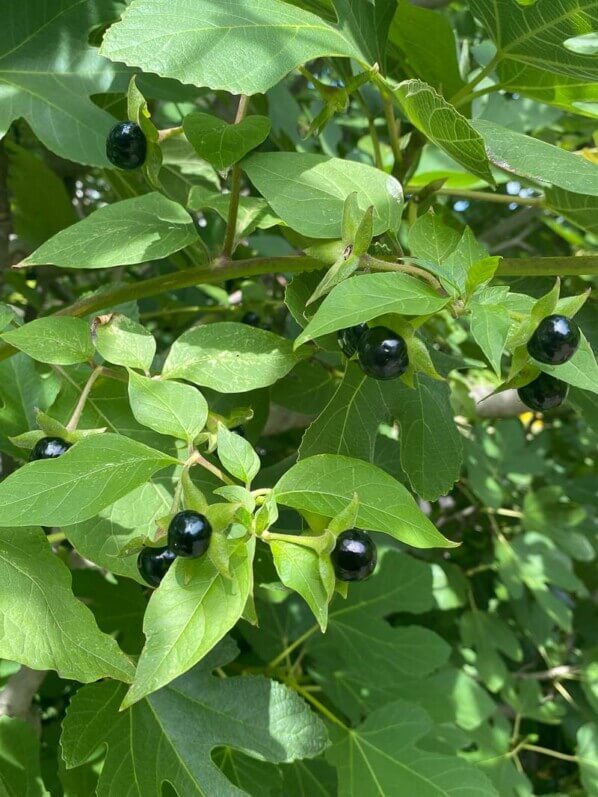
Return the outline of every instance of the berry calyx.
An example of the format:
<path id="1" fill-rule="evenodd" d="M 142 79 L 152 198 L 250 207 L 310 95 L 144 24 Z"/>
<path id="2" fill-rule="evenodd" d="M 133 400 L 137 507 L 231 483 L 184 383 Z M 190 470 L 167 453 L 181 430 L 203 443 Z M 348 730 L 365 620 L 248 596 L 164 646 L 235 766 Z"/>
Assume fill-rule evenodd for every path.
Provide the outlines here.
<path id="1" fill-rule="evenodd" d="M 581 332 L 576 322 L 562 315 L 555 314 L 544 318 L 540 323 L 527 345 L 528 353 L 536 360 L 543 363 L 553 365 L 560 365 L 570 360 L 577 350 L 581 339 Z"/>
<path id="2" fill-rule="evenodd" d="M 331 554 L 331 558 L 337 579 L 344 581 L 362 581 L 371 575 L 375 568 L 377 560 L 377 548 L 368 533 L 355 529 L 342 532 L 338 537 L 335 547 Z"/>
<path id="3" fill-rule="evenodd" d="M 31 452 L 29 461 L 49 459 L 57 458 L 66 452 L 72 445 L 61 438 L 55 437 L 44 437 L 37 442 Z"/>
<path id="4" fill-rule="evenodd" d="M 158 587 L 170 567 L 176 558 L 174 553 L 166 546 L 157 548 L 153 547 L 146 547 L 141 550 L 137 559 L 137 567 L 140 574 L 146 583 L 153 587 Z"/>
<path id="5" fill-rule="evenodd" d="M 147 151 L 147 140 L 141 128 L 136 123 L 128 121 L 116 124 L 110 131 L 106 140 L 106 154 L 109 161 L 115 166 L 121 169 L 130 170 L 138 168 L 145 162 Z"/>
<path id="6" fill-rule="evenodd" d="M 168 530 L 168 547 L 178 556 L 195 558 L 204 554 L 209 546 L 212 530 L 211 526 L 206 517 L 192 510 L 185 510 L 176 514 L 170 522 Z"/>
<path id="7" fill-rule="evenodd" d="M 526 406 L 535 411 L 545 411 L 557 408 L 566 400 L 568 392 L 568 385 L 562 381 L 550 375 L 542 373 L 533 381 L 518 390 L 519 397 Z"/>
<path id="8" fill-rule="evenodd" d="M 338 344 L 343 353 L 346 357 L 350 358 L 356 353 L 358 344 L 360 339 L 367 329 L 367 325 L 365 323 L 350 327 L 337 331 L 337 338 Z"/>
<path id="9" fill-rule="evenodd" d="M 358 360 L 363 371 L 372 378 L 380 380 L 394 379 L 402 375 L 408 368 L 409 360 L 406 342 L 402 337 L 390 329 L 381 326 L 368 329 L 360 338 L 357 346 Z"/>

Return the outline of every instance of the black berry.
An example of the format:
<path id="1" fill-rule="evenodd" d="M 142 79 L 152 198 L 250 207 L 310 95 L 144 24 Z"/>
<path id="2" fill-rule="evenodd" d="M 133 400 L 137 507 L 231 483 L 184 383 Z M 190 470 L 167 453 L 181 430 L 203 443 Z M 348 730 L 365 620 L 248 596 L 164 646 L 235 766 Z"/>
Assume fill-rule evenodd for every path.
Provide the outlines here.
<path id="1" fill-rule="evenodd" d="M 519 397 L 524 404 L 534 411 L 545 411 L 557 408 L 566 400 L 568 392 L 568 385 L 565 383 L 547 374 L 542 373 L 532 382 L 518 390 Z"/>
<path id="2" fill-rule="evenodd" d="M 152 547 L 146 547 L 141 550 L 137 559 L 137 565 L 139 573 L 146 582 L 153 587 L 157 587 L 160 583 L 175 559 L 175 555 L 167 546 L 158 548 Z"/>
<path id="3" fill-rule="evenodd" d="M 408 350 L 404 339 L 393 331 L 385 327 L 379 326 L 368 330 L 360 337 L 357 348 L 359 362 L 362 369 L 368 376 L 380 380 L 395 379 L 405 373 L 409 364 Z"/>
<path id="4" fill-rule="evenodd" d="M 72 445 L 61 438 L 55 437 L 46 437 L 39 440 L 35 445 L 30 454 L 30 461 L 57 458 L 66 452 Z"/>
<path id="5" fill-rule="evenodd" d="M 527 345 L 528 353 L 536 360 L 545 364 L 556 365 L 562 364 L 570 360 L 579 347 L 581 335 L 579 327 L 573 320 L 561 315 L 551 315 L 542 320 Z"/>
<path id="6" fill-rule="evenodd" d="M 375 544 L 368 533 L 355 529 L 341 532 L 337 539 L 336 544 L 331 556 L 337 578 L 343 581 L 362 581 L 371 575 L 375 568 L 377 559 L 377 552 Z"/>
<path id="7" fill-rule="evenodd" d="M 337 336 L 338 344 L 345 356 L 349 358 L 355 354 L 360 339 L 367 329 L 367 324 L 360 324 L 355 326 L 344 329 L 338 331 Z"/>
<path id="8" fill-rule="evenodd" d="M 123 122 L 115 125 L 109 132 L 106 142 L 106 154 L 109 161 L 115 166 L 121 169 L 130 170 L 140 167 L 145 162 L 147 151 L 147 141 L 145 135 L 139 126 L 133 122 Z"/>
<path id="9" fill-rule="evenodd" d="M 260 316 L 256 312 L 248 311 L 243 316 L 241 319 L 241 323 L 251 326 L 256 327 L 260 325 L 261 320 Z"/>
<path id="10" fill-rule="evenodd" d="M 207 551 L 211 537 L 212 529 L 206 517 L 192 510 L 185 510 L 176 514 L 170 523 L 168 531 L 168 543 L 171 550 L 178 556 L 193 558 L 201 556 Z"/>

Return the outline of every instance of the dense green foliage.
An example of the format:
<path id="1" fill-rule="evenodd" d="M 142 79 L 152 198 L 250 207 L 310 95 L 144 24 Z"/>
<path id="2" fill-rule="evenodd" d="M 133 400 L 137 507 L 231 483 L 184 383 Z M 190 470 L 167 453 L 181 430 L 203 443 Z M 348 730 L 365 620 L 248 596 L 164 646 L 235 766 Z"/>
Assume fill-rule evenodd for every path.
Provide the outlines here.
<path id="1" fill-rule="evenodd" d="M 598 797 L 598 362 L 598 0 L 25 0 L 5 4 L 0 29 L 0 373 L 0 789 L 1 795 L 334 797 Z"/>

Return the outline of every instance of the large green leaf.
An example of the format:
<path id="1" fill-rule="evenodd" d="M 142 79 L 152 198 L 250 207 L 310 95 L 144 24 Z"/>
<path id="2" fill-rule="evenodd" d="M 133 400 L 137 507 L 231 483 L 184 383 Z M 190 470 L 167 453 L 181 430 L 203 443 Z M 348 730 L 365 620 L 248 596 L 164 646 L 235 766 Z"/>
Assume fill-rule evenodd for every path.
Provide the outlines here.
<path id="1" fill-rule="evenodd" d="M 356 275 L 334 287 L 326 297 L 309 323 L 295 342 L 296 346 L 323 335 L 361 323 L 386 314 L 413 316 L 433 314 L 443 308 L 448 303 L 448 297 L 440 296 L 425 282 L 409 275 L 400 273 L 378 273 Z"/>
<path id="2" fill-rule="evenodd" d="M 108 362 L 127 367 L 140 369 L 146 372 L 150 370 L 156 351 L 156 341 L 149 331 L 126 315 L 115 313 L 110 315 L 106 322 L 103 318 L 101 324 L 94 323 L 93 328 L 95 345 L 98 352 Z"/>
<path id="3" fill-rule="evenodd" d="M 234 94 L 264 93 L 297 66 L 319 57 L 329 55 L 359 57 L 355 47 L 343 33 L 313 14 L 278 0 L 229 0 L 224 4 L 215 4 L 210 0 L 172 0 L 165 16 L 162 0 L 140 0 L 129 7 L 119 23 L 112 26 L 104 38 L 101 53 L 111 59 L 193 85 L 224 90 Z"/>
<path id="4" fill-rule="evenodd" d="M 491 185 L 495 182 L 491 172 L 490 165 L 482 137 L 465 117 L 461 114 L 431 86 L 420 80 L 413 79 L 401 82 L 392 94 L 410 122 L 431 141 L 467 170 Z"/>
<path id="5" fill-rule="evenodd" d="M 53 526 L 68 525 L 86 520 L 148 480 L 154 473 L 176 462 L 173 457 L 116 434 L 101 434 L 83 438 L 58 459 L 33 461 L 24 466 L 0 483 L 0 513 L 4 526 L 28 526 L 34 524 Z"/>
<path id="6" fill-rule="evenodd" d="M 223 393 L 241 393 L 270 385 L 285 376 L 299 360 L 293 352 L 292 342 L 270 332 L 243 324 L 230 322 L 223 322 L 197 327 L 186 332 L 173 344 L 163 369 L 163 376 L 168 379 L 178 378 L 187 380 L 201 386 L 206 386 Z"/>
<path id="7" fill-rule="evenodd" d="M 44 786 L 40 770 L 40 741 L 35 729 L 31 724 L 19 719 L 6 716 L 0 716 L 0 791 L 4 797 L 49 797 L 49 793 Z"/>
<path id="8" fill-rule="evenodd" d="M 497 45 L 499 61 L 513 61 L 586 81 L 598 81 L 598 62 L 591 55 L 574 52 L 564 44 L 566 40 L 596 30 L 598 26 L 598 10 L 595 0 L 542 0 L 531 4 L 503 3 L 494 0 L 471 0 L 470 6 L 473 12 L 482 22 Z"/>
<path id="9" fill-rule="evenodd" d="M 289 152 L 261 152 L 250 155 L 241 164 L 251 181 L 272 208 L 291 228 L 304 235 L 316 238 L 340 238 L 344 204 L 349 195 L 356 192 L 360 209 L 364 211 L 371 205 L 374 209 L 373 227 L 375 235 L 397 228 L 400 221 L 403 204 L 403 192 L 400 183 L 393 177 L 367 164 L 317 154 Z"/>
<path id="10" fill-rule="evenodd" d="M 263 677 L 244 676 L 222 679 L 211 675 L 211 670 L 235 657 L 234 646 L 228 641 L 188 674 L 148 697 L 125 712 L 118 713 L 124 689 L 109 682 L 80 689 L 71 702 L 64 724 L 61 746 L 68 767 L 78 767 L 93 757 L 98 747 L 108 745 L 108 750 L 97 793 L 104 796 L 130 793 L 133 782 L 138 794 L 144 797 L 161 797 L 164 782 L 170 783 L 179 795 L 191 797 L 240 797 L 247 793 L 232 784 L 212 760 L 213 750 L 225 746 L 242 751 L 255 758 L 280 763 L 318 755 L 327 744 L 326 732 L 322 723 L 301 699 L 286 686 Z"/>
<path id="11" fill-rule="evenodd" d="M 294 590 L 304 598 L 319 623 L 322 632 L 326 631 L 331 588 L 334 589 L 335 578 L 330 557 L 326 555 L 320 556 L 314 549 L 281 541 L 272 541 L 270 545 L 276 570 L 281 581 L 288 588 Z"/>
<path id="12" fill-rule="evenodd" d="M 209 556 L 188 560 L 178 559 L 150 600 L 144 620 L 146 643 L 139 660 L 134 682 L 123 701 L 123 706 L 129 706 L 164 686 L 199 662 L 230 630 L 242 615 L 253 585 L 253 556 L 255 541 L 253 537 L 249 542 L 237 540 L 228 543 L 230 559 L 229 568 L 232 578 L 227 579 L 217 570 Z"/>
<path id="13" fill-rule="evenodd" d="M 119 648 L 114 639 L 100 631 L 91 611 L 72 594 L 70 572 L 65 564 L 54 554 L 40 528 L 0 528 L 0 626 L 2 630 L 0 645 L 0 656 L 38 670 L 51 669 L 58 671 L 61 677 L 86 682 L 108 677 L 131 682 L 134 670 L 132 664 Z"/>
<path id="14" fill-rule="evenodd" d="M 83 220 L 58 233 L 24 260 L 21 265 L 56 265 L 64 268 L 93 269 L 140 263 L 150 260 L 163 258 L 197 241 L 197 233 L 192 219 L 182 206 L 155 192 L 113 203 L 99 209 Z"/>
<path id="15" fill-rule="evenodd" d="M 327 517 L 333 517 L 342 511 L 357 493 L 359 503 L 357 524 L 360 528 L 384 532 L 414 547 L 452 547 L 453 543 L 442 536 L 417 506 L 408 491 L 390 475 L 373 465 L 348 457 L 325 454 L 302 460 L 288 470 L 275 486 L 275 494 L 279 503 Z"/>
<path id="16" fill-rule="evenodd" d="M 496 374 L 500 377 L 501 371 L 501 362 L 511 325 L 511 321 L 506 308 L 502 305 L 483 304 L 476 302 L 471 306 L 471 331 L 472 335 L 486 356 Z"/>
<path id="17" fill-rule="evenodd" d="M 3 333 L 2 338 L 11 345 L 21 350 L 34 359 L 42 362 L 65 365 L 85 362 L 93 357 L 94 351 L 90 328 L 87 322 L 82 319 L 66 317 L 50 316 L 45 318 L 36 319 L 16 329 Z"/>
<path id="18" fill-rule="evenodd" d="M 478 769 L 459 758 L 430 752 L 415 745 L 433 729 L 433 722 L 427 713 L 414 705 L 399 700 L 371 713 L 363 724 L 354 729 L 335 732 L 332 746 L 327 752 L 327 758 L 337 767 L 339 778 L 339 797 L 361 797 L 367 795 L 407 794 L 434 797 L 467 797 L 473 793 L 478 797 L 498 797 L 498 794 L 485 775 Z"/>
<path id="19" fill-rule="evenodd" d="M 0 138 L 15 119 L 25 118 L 41 141 L 51 150 L 64 158 L 98 166 L 108 166 L 105 150 L 105 138 L 115 119 L 91 101 L 90 95 L 112 90 L 120 69 L 98 55 L 98 50 L 88 44 L 88 32 L 112 18 L 112 4 L 106 0 L 84 4 L 77 0 L 33 0 L 27 3 L 8 3 L 3 9 L 3 23 L 0 29 Z M 60 46 L 47 47 L 49 41 L 60 42 Z"/>
<path id="20" fill-rule="evenodd" d="M 547 205 L 551 210 L 567 219 L 581 228 L 593 234 L 598 236 L 598 197 L 594 192 L 594 195 L 585 195 L 565 190 L 563 188 L 551 187 L 546 190 L 546 199 Z M 598 172 L 598 167 L 594 167 Z"/>
<path id="21" fill-rule="evenodd" d="M 569 152 L 564 149 L 484 120 L 477 120 L 472 123 L 483 137 L 488 149 L 489 156 L 495 165 L 511 173 L 545 184 L 551 184 L 569 191 L 598 196 L 598 166 L 582 156 Z"/>
<path id="22" fill-rule="evenodd" d="M 377 63 L 383 67 L 385 60 L 386 44 L 391 23 L 396 11 L 396 0 L 331 0 L 336 11 L 340 28 L 346 38 L 354 44 L 356 50 L 361 53 L 364 59 L 371 64 Z"/>

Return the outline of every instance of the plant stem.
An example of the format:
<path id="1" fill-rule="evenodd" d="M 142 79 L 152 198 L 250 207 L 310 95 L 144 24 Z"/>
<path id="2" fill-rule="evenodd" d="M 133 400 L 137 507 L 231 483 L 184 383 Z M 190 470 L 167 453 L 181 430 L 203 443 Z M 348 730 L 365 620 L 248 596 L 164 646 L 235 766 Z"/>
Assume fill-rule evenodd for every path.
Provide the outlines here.
<path id="1" fill-rule="evenodd" d="M 66 535 L 62 532 L 56 532 L 46 536 L 48 543 L 52 544 L 61 542 L 66 539 Z"/>
<path id="2" fill-rule="evenodd" d="M 377 271 L 392 272 L 403 272 L 423 279 L 429 283 L 436 291 L 442 291 L 442 287 L 439 281 L 433 275 L 421 268 L 405 263 L 394 262 L 379 259 L 369 255 L 363 255 L 362 260 L 363 264 L 372 269 Z"/>
<path id="3" fill-rule="evenodd" d="M 198 452 L 196 452 L 193 457 L 193 462 L 189 464 L 197 464 L 210 472 L 227 485 L 235 485 L 235 482 L 225 474 L 222 470 L 205 458 Z"/>
<path id="4" fill-rule="evenodd" d="M 316 624 L 315 624 L 290 644 L 267 665 L 267 670 L 270 671 L 278 666 L 295 650 L 311 637 L 320 627 Z"/>
<path id="5" fill-rule="evenodd" d="M 501 57 L 497 53 L 485 67 L 470 81 L 454 95 L 450 99 L 450 103 L 456 107 L 466 103 L 469 99 L 475 87 L 486 77 L 493 72 Z"/>
<path id="6" fill-rule="evenodd" d="M 401 152 L 399 131 L 394 111 L 393 97 L 386 91 L 380 91 L 388 129 L 390 145 L 392 150 L 395 161 L 395 168 L 403 163 L 403 153 Z"/>
<path id="7" fill-rule="evenodd" d="M 222 257 L 226 259 L 230 258 L 234 249 L 238 212 L 240 199 L 241 179 L 241 169 L 237 163 L 232 168 L 231 180 L 230 203 L 225 238 L 222 251 Z M 249 101 L 249 97 L 241 94 L 239 102 L 234 124 L 239 124 L 244 118 L 247 112 Z"/>
<path id="8" fill-rule="evenodd" d="M 300 695 L 323 715 L 326 719 L 342 728 L 344 730 L 348 730 L 348 726 L 337 716 L 312 695 L 312 694 L 294 681 L 287 681 L 287 685 L 289 686 Z"/>
<path id="9" fill-rule="evenodd" d="M 79 399 L 70 419 L 65 428 L 70 432 L 75 431 L 80 420 L 81 416 L 86 404 L 87 400 L 96 381 L 103 371 L 103 367 L 101 366 L 95 368 L 86 383 L 80 395 Z"/>
<path id="10" fill-rule="evenodd" d="M 524 206 L 531 206 L 544 207 L 544 200 L 540 197 L 524 197 L 481 191 L 477 191 L 461 189 L 441 188 L 433 192 L 440 195 L 469 199 L 475 201 L 482 201 L 503 204 L 516 204 Z M 418 193 L 419 187 L 406 186 L 405 193 Z"/>
<path id="11" fill-rule="evenodd" d="M 159 136 L 158 141 L 161 142 L 166 140 L 172 137 L 183 134 L 183 126 L 178 126 L 159 130 L 158 135 Z"/>
<path id="12" fill-rule="evenodd" d="M 525 743 L 518 748 L 521 749 L 533 752 L 552 757 L 557 759 L 574 763 L 579 763 L 579 757 L 562 753 L 542 747 Z"/>

